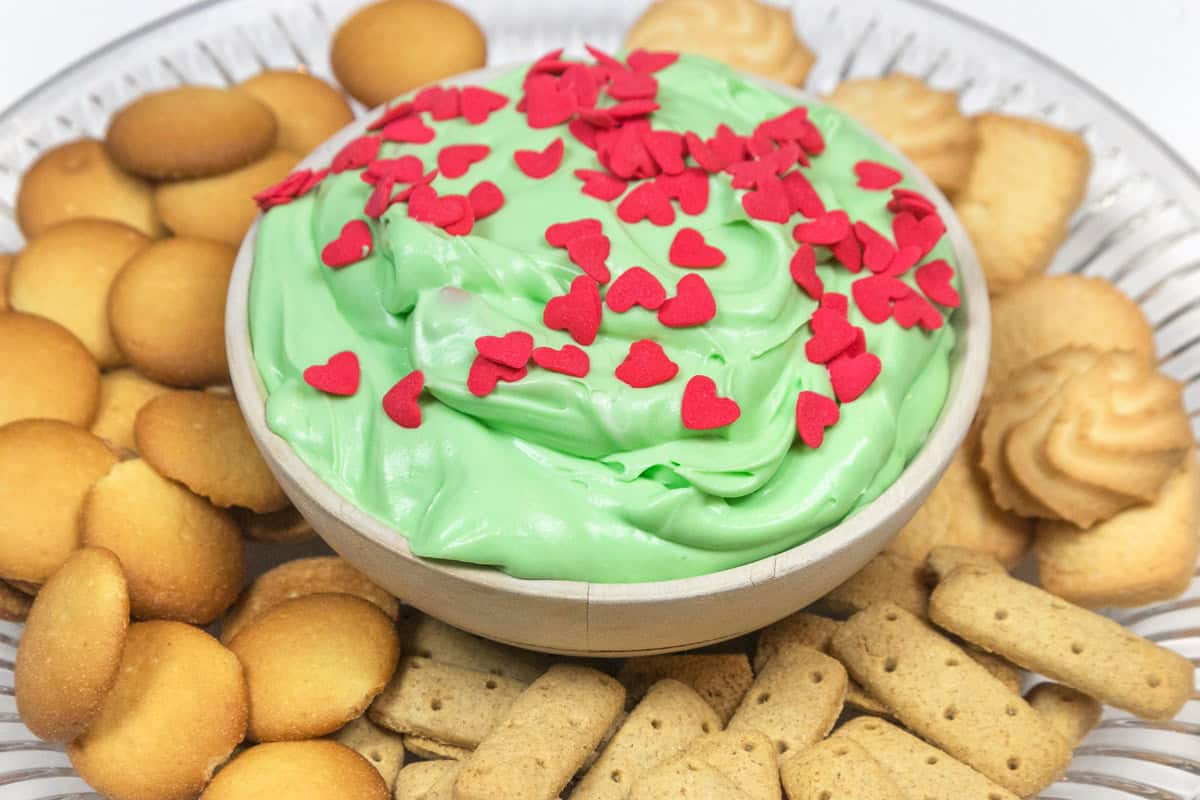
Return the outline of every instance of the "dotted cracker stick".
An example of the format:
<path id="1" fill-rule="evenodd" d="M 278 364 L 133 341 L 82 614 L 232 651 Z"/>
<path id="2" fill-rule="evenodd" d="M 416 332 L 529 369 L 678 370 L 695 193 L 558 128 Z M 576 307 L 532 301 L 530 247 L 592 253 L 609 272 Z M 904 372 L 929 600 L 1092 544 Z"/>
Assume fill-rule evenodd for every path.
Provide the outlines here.
<path id="1" fill-rule="evenodd" d="M 523 682 L 417 657 L 405 657 L 387 686 L 371 706 L 368 714 L 374 722 L 393 731 L 417 735 L 459 747 L 473 748 L 488 735 L 527 686 Z"/>
<path id="2" fill-rule="evenodd" d="M 1065 768 L 1072 752 L 1067 744 L 1044 724 L 1033 709 L 957 646 L 905 610 L 891 603 L 880 603 L 854 616 L 835 635 L 831 648 L 853 674 L 909 728 L 1006 788 L 1020 795 L 1031 795 L 1051 783 Z"/>
<path id="3" fill-rule="evenodd" d="M 492 800 L 503 797 L 512 800 L 552 800 L 563 789 L 599 742 L 625 704 L 624 688 L 611 677 L 592 669 L 559 663 L 541 676 L 516 700 L 505 718 L 465 762 L 454 788 L 454 800 Z"/>
<path id="4" fill-rule="evenodd" d="M 825 740 L 784 762 L 781 768 L 782 783 L 789 800 L 908 800 L 891 777 L 865 749 L 850 738 Z"/>
<path id="5" fill-rule="evenodd" d="M 422 793 L 416 794 L 416 800 L 456 800 L 455 787 L 458 777 L 461 775 L 465 762 L 453 762 L 452 768 L 442 770 L 440 775 L 436 776 L 436 780 Z"/>
<path id="6" fill-rule="evenodd" d="M 719 654 L 685 654 L 638 657 L 627 659 L 616 678 L 626 687 L 628 703 L 639 702 L 651 685 L 664 678 L 673 678 L 695 689 L 717 712 L 724 724 L 729 720 L 754 679 L 748 658 L 740 653 Z"/>
<path id="7" fill-rule="evenodd" d="M 402 768 L 397 777 L 392 800 L 428 800 L 428 794 L 442 779 L 451 774 L 456 777 L 460 767 L 456 762 L 446 761 L 427 761 L 413 763 Z"/>
<path id="8" fill-rule="evenodd" d="M 400 624 L 401 639 L 404 652 L 433 659 L 433 660 L 530 683 L 543 673 L 550 664 L 550 658 L 545 655 L 489 641 L 456 628 L 412 609 L 405 609 Z"/>
<path id="9" fill-rule="evenodd" d="M 954 546 L 939 546 L 931 550 L 926 560 L 926 573 L 935 583 L 939 582 L 960 566 L 968 565 L 983 570 L 1003 573 L 1008 571 L 992 554 L 976 550 Z"/>
<path id="10" fill-rule="evenodd" d="M 687 757 L 678 757 L 657 767 L 641 777 L 633 786 L 629 796 L 630 800 L 659 800 L 676 797 L 692 800 L 750 800 L 750 796 L 744 792 L 731 780 L 715 768 Z"/>
<path id="11" fill-rule="evenodd" d="M 1016 795 L 992 782 L 988 778 L 935 747 L 887 722 L 864 717 L 851 721 L 837 730 L 830 741 L 852 741 L 863 747 L 890 776 L 908 798 L 924 800 L 1017 800 Z"/>
<path id="12" fill-rule="evenodd" d="M 689 762 L 698 761 L 718 771 L 736 785 L 752 800 L 778 800 L 780 793 L 778 763 L 774 746 L 767 736 L 757 731 L 726 730 L 701 737 L 692 742 L 684 753 Z"/>
<path id="13" fill-rule="evenodd" d="M 756 730 L 769 735 L 781 757 L 792 755 L 822 740 L 833 727 L 842 710 L 847 688 L 847 670 L 836 660 L 814 649 L 801 646 L 791 646 L 777 653 L 761 671 L 729 723 L 729 730 Z"/>
<path id="14" fill-rule="evenodd" d="M 1037 672 L 1107 703 L 1149 719 L 1169 719 L 1177 713 L 1193 692 L 1194 670 L 1190 662 L 1182 656 L 1131 633 L 1117 623 L 1009 576 L 960 569 L 943 582 L 934 593 L 933 613 L 936 624 L 1031 671 Z"/>
<path id="15" fill-rule="evenodd" d="M 624 800 L 638 776 L 682 752 L 691 741 L 705 734 L 720 730 L 720 719 L 708 704 L 691 688 L 677 681 L 666 679 L 653 685 L 644 698 L 627 717 L 591 768 L 584 776 L 571 795 L 574 800 Z"/>
<path id="16" fill-rule="evenodd" d="M 971 645 L 965 645 L 963 649 L 966 654 L 983 667 L 993 676 L 1015 694 L 1020 694 L 1022 683 L 1020 668 L 1000 656 L 995 655 Z"/>
<path id="17" fill-rule="evenodd" d="M 410 734 L 403 737 L 403 745 L 407 751 L 417 757 L 435 760 L 449 760 L 458 761 L 465 760 L 471 753 L 473 749 L 460 747 L 444 743 L 434 739 Z"/>
<path id="18" fill-rule="evenodd" d="M 815 610 L 838 617 L 847 617 L 875 603 L 885 601 L 894 603 L 920 617 L 925 618 L 929 591 L 926 585 L 923 563 L 897 553 L 884 551 L 871 560 L 857 573 L 813 605 Z"/>
<path id="19" fill-rule="evenodd" d="M 1042 718 L 1058 731 L 1060 735 L 1074 747 L 1078 744 L 1098 722 L 1103 711 L 1099 701 L 1081 692 L 1061 684 L 1046 682 L 1035 687 L 1026 695 L 1026 699 Z"/>

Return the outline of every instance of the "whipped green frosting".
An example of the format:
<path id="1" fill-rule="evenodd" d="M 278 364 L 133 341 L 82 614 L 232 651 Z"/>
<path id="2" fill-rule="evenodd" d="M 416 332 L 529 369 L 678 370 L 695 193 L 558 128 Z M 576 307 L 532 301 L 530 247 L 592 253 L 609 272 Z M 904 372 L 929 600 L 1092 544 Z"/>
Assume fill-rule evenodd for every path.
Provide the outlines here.
<path id="1" fill-rule="evenodd" d="M 709 207 L 699 216 L 678 215 L 672 227 L 622 223 L 613 203 L 583 195 L 574 169 L 600 169 L 595 154 L 560 127 L 533 131 L 515 107 L 525 70 L 520 68 L 488 84 L 511 99 L 484 124 L 430 122 L 437 136 L 429 145 L 384 144 L 380 158 L 414 153 L 430 168 L 442 146 L 487 143 L 493 152 L 458 179 L 436 178 L 438 193 L 465 193 L 482 179 L 496 182 L 506 195 L 504 207 L 461 238 L 409 218 L 404 204 L 394 205 L 374 227 L 375 251 L 371 257 L 338 271 L 322 265 L 319 253 L 349 219 L 360 218 L 371 188 L 353 171 L 331 176 L 314 193 L 268 212 L 259 229 L 250 298 L 251 345 L 266 388 L 268 425 L 335 491 L 396 530 L 419 556 L 495 566 L 517 577 L 619 582 L 663 580 L 710 573 L 772 555 L 825 532 L 881 494 L 916 454 L 937 419 L 947 394 L 954 334 L 950 324 L 931 332 L 868 322 L 850 302 L 850 322 L 865 329 L 868 348 L 882 360 L 882 374 L 860 398 L 846 405 L 818 450 L 796 438 L 795 405 L 800 389 L 833 396 L 826 368 L 804 356 L 814 302 L 789 277 L 793 226 L 748 219 L 726 174 L 711 177 Z M 637 264 L 655 274 L 670 293 L 687 271 L 667 262 L 669 244 L 680 225 L 696 227 L 728 257 L 719 268 L 701 270 L 717 301 L 717 317 L 701 327 L 673 329 L 639 306 L 622 315 L 606 310 L 584 379 L 538 369 L 480 399 L 466 389 L 477 337 L 527 330 L 540 346 L 561 347 L 572 339 L 542 325 L 542 311 L 549 298 L 563 294 L 582 271 L 543 239 L 549 223 L 598 218 L 612 243 L 612 275 Z M 654 128 L 711 135 L 722 121 L 741 135 L 796 104 L 705 58 L 685 57 L 660 72 Z M 827 149 L 804 170 L 825 203 L 890 234 L 889 192 L 859 190 L 853 168 L 860 158 L 901 165 L 840 111 L 813 103 L 808 113 L 824 135 Z M 685 430 L 679 412 L 684 385 L 693 375 L 707 375 L 741 406 L 741 417 L 730 427 L 707 431 Z M 680 368 L 674 380 L 649 388 L 631 388 L 613 375 L 634 340 L 656 339 Z M 302 371 L 345 349 L 356 353 L 363 369 L 360 389 L 351 397 L 326 396 L 303 382 Z M 420 428 L 403 429 L 384 415 L 380 398 L 414 368 L 425 374 Z M 561 135 L 566 147 L 562 166 L 547 180 L 528 179 L 513 162 L 514 149 L 541 149 Z M 849 295 L 854 276 L 818 247 L 824 289 Z M 947 236 L 928 257 L 956 263 Z"/>

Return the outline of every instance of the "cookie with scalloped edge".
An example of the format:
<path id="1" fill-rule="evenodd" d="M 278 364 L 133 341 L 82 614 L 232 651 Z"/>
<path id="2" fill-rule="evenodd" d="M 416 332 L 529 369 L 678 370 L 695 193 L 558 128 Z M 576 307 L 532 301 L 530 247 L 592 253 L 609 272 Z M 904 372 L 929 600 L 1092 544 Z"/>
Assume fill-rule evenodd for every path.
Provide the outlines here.
<path id="1" fill-rule="evenodd" d="M 96 414 L 100 385 L 100 372 L 96 361 L 76 336 L 56 322 L 36 315 L 7 310 L 0 313 L 0 411 L 0 425 L 17 420 L 36 418 L 60 420 L 85 427 L 90 425 Z"/>
<path id="2" fill-rule="evenodd" d="M 354 120 L 354 114 L 344 95 L 333 86 L 312 74 L 296 70 L 267 70 L 242 82 L 239 88 L 257 99 L 272 110 L 278 122 L 276 147 L 302 155 L 306 155 Z"/>

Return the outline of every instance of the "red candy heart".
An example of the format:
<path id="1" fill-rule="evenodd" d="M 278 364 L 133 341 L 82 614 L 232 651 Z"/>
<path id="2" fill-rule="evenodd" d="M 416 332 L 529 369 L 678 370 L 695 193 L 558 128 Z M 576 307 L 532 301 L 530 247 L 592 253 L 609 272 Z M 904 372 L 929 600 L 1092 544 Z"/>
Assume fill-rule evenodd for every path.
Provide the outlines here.
<path id="1" fill-rule="evenodd" d="M 630 68 L 638 72 L 651 73 L 658 71 L 676 62 L 679 57 L 679 53 L 666 51 L 658 52 L 650 51 L 639 48 L 629 53 L 625 59 Z"/>
<path id="2" fill-rule="evenodd" d="M 367 130 L 378 130 L 395 121 L 411 115 L 415 112 L 414 103 L 405 101 L 385 109 L 381 116 L 368 125 Z"/>
<path id="3" fill-rule="evenodd" d="M 915 292 L 911 292 L 894 303 L 892 311 L 893 317 L 902 328 L 909 329 L 918 324 L 923 330 L 936 330 L 945 323 L 939 312 L 921 295 Z"/>
<path id="4" fill-rule="evenodd" d="M 497 211 L 503 206 L 505 198 L 498 186 L 490 181 L 482 181 L 470 190 L 468 197 L 476 221 L 484 219 Z"/>
<path id="5" fill-rule="evenodd" d="M 605 262 L 611 251 L 611 243 L 608 237 L 601 234 L 594 234 L 574 238 L 566 242 L 566 247 L 570 260 L 582 269 L 586 274 L 599 283 L 607 283 L 611 277 L 609 269 Z"/>
<path id="6" fill-rule="evenodd" d="M 424 176 L 424 165 L 420 159 L 412 155 L 405 155 L 398 158 L 390 159 L 376 159 L 369 164 L 362 174 L 362 179 L 369 183 L 374 183 L 386 177 L 390 177 L 399 182 L 410 183 L 422 181 Z"/>
<path id="7" fill-rule="evenodd" d="M 563 247 L 571 240 L 585 236 L 597 235 L 601 234 L 603 229 L 600 221 L 593 218 L 585 218 L 579 220 L 552 224 L 545 230 L 545 239 L 553 247 Z"/>
<path id="8" fill-rule="evenodd" d="M 520 369 L 526 366 L 532 354 L 534 342 L 533 337 L 528 333 L 521 331 L 513 331 L 501 337 L 493 336 L 482 336 L 477 338 L 475 342 L 476 349 L 480 356 L 502 365 L 515 369 Z"/>
<path id="9" fill-rule="evenodd" d="M 784 188 L 793 212 L 798 212 L 811 219 L 819 217 L 826 213 L 825 206 L 818 193 L 804 174 L 797 170 L 793 170 L 782 177 Z"/>
<path id="10" fill-rule="evenodd" d="M 693 132 L 686 132 L 685 140 L 689 154 L 699 167 L 710 173 L 717 173 L 723 170 L 736 159 L 729 159 L 717 154 L 710 145 Z"/>
<path id="11" fill-rule="evenodd" d="M 466 173 L 471 165 L 484 159 L 490 152 L 490 148 L 486 145 L 476 145 L 465 144 L 461 145 L 453 145 L 442 148 L 437 157 L 437 162 L 441 174 L 448 178 L 455 178 L 460 177 Z"/>
<path id="12" fill-rule="evenodd" d="M 854 232 L 857 239 L 863 246 L 863 262 L 873 273 L 882 273 L 887 271 L 897 253 L 896 248 L 890 240 L 867 223 L 859 220 L 854 225 Z"/>
<path id="13" fill-rule="evenodd" d="M 645 388 L 665 383 L 675 377 L 679 370 L 678 365 L 666 355 L 661 345 L 651 340 L 643 339 L 632 343 L 626 357 L 613 373 L 617 378 L 633 388 Z"/>
<path id="14" fill-rule="evenodd" d="M 795 411 L 797 431 L 802 441 L 811 448 L 819 448 L 823 442 L 825 429 L 837 423 L 840 416 L 839 407 L 831 398 L 811 391 L 801 391 L 798 397 Z"/>
<path id="15" fill-rule="evenodd" d="M 770 176 L 770 178 L 759 182 L 759 188 L 755 191 L 746 193 L 742 198 L 742 206 L 748 216 L 761 220 L 781 223 L 786 222 L 791 215 L 792 211 L 791 203 L 781 179 L 775 176 Z"/>
<path id="16" fill-rule="evenodd" d="M 583 169 L 576 169 L 574 175 L 585 182 L 580 192 L 586 195 L 605 201 L 611 201 L 621 196 L 627 187 L 627 182 L 606 171 L 602 171 Z"/>
<path id="17" fill-rule="evenodd" d="M 848 298 L 843 294 L 835 292 L 827 292 L 822 295 L 819 304 L 820 308 L 835 311 L 843 316 L 847 316 L 849 305 Z"/>
<path id="18" fill-rule="evenodd" d="M 388 124 L 382 130 L 382 136 L 384 140 L 394 142 L 420 144 L 427 143 L 433 140 L 435 133 L 433 129 L 425 124 L 418 116 L 413 115 L 402 118 Z"/>
<path id="19" fill-rule="evenodd" d="M 935 214 L 928 214 L 918 219 L 913 213 L 904 212 L 893 218 L 893 233 L 898 248 L 909 246 L 918 248 L 922 254 L 928 253 L 937 243 L 945 231 L 945 227 L 939 216 Z"/>
<path id="20" fill-rule="evenodd" d="M 690 215 L 698 215 L 706 209 L 709 197 L 709 175 L 699 168 L 688 168 L 678 175 L 662 175 L 655 180 L 656 185 L 661 188 L 668 198 L 677 200 L 681 211 Z"/>
<path id="21" fill-rule="evenodd" d="M 647 150 L 664 174 L 675 175 L 682 173 L 685 168 L 684 156 L 686 148 L 682 135 L 669 131 L 649 131 L 643 137 L 643 142 Z"/>
<path id="22" fill-rule="evenodd" d="M 914 246 L 908 245 L 900 248 L 893 257 L 885 273 L 885 274 L 895 276 L 903 275 L 905 273 L 921 260 L 923 253 L 921 248 Z"/>
<path id="23" fill-rule="evenodd" d="M 721 265 L 725 260 L 725 255 L 720 249 L 707 244 L 701 232 L 693 228 L 685 227 L 679 230 L 669 248 L 669 261 L 674 265 L 687 268 L 711 268 Z"/>
<path id="24" fill-rule="evenodd" d="M 490 113 L 504 107 L 509 100 L 506 96 L 481 87 L 469 86 L 462 89 L 460 101 L 461 114 L 472 126 L 486 121 Z"/>
<path id="25" fill-rule="evenodd" d="M 613 69 L 611 76 L 611 81 L 606 90 L 610 97 L 619 100 L 629 100 L 654 98 L 658 91 L 658 82 L 650 74 L 622 69 Z"/>
<path id="26" fill-rule="evenodd" d="M 690 379 L 685 388 L 682 400 L 681 415 L 684 427 L 691 430 L 707 430 L 728 426 L 737 420 L 741 414 L 737 402 L 729 398 L 723 398 L 717 395 L 715 382 L 707 376 L 697 375 Z"/>
<path id="27" fill-rule="evenodd" d="M 364 168 L 376 158 L 383 138 L 377 135 L 361 137 L 351 141 L 340 150 L 333 158 L 330 167 L 331 171 L 336 174 L 352 169 Z"/>
<path id="28" fill-rule="evenodd" d="M 848 232 L 844 238 L 831 246 L 831 251 L 837 261 L 853 273 L 858 273 L 862 269 L 863 250 L 857 239 L 852 232 Z"/>
<path id="29" fill-rule="evenodd" d="M 812 221 L 797 224 L 793 230 L 793 236 L 797 242 L 819 245 L 832 245 L 841 241 L 850 234 L 850 225 L 848 215 L 842 209 L 824 213 Z"/>
<path id="30" fill-rule="evenodd" d="M 314 365 L 304 369 L 303 378 L 306 383 L 324 393 L 339 396 L 350 396 L 356 393 L 360 380 L 360 365 L 356 354 L 351 351 L 344 351 L 334 355 L 323 365 Z"/>
<path id="31" fill-rule="evenodd" d="M 842 403 L 851 402 L 859 397 L 870 387 L 881 371 L 881 363 L 878 357 L 873 354 L 864 352 L 858 355 L 842 355 L 832 361 L 827 368 L 836 398 Z"/>
<path id="32" fill-rule="evenodd" d="M 391 420 L 402 427 L 412 429 L 419 428 L 422 419 L 420 406 L 417 399 L 424 387 L 424 377 L 421 371 L 413 371 L 394 385 L 383 397 L 382 404 L 384 411 Z"/>
<path id="33" fill-rule="evenodd" d="M 954 275 L 954 270 L 946 261 L 939 259 L 920 266 L 916 271 L 915 276 L 919 288 L 933 301 L 943 306 L 953 308 L 959 307 L 961 300 L 959 293 L 952 285 L 951 281 Z"/>
<path id="34" fill-rule="evenodd" d="M 604 111 L 613 118 L 619 120 L 631 119 L 648 115 L 659 109 L 660 105 L 655 101 L 647 99 L 634 99 L 624 101 L 608 107 Z"/>
<path id="35" fill-rule="evenodd" d="M 514 152 L 514 159 L 522 172 L 530 178 L 541 179 L 547 177 L 556 171 L 560 165 L 563 157 L 564 149 L 563 140 L 559 136 L 542 151 L 526 150 L 518 150 Z"/>
<path id="36" fill-rule="evenodd" d="M 857 186 L 867 190 L 882 190 L 890 188 L 901 181 L 903 177 L 902 173 L 886 165 L 871 160 L 861 160 L 854 165 L 854 172 L 858 177 Z"/>
<path id="37" fill-rule="evenodd" d="M 617 212 L 620 219 L 631 225 L 648 218 L 654 225 L 663 226 L 672 224 L 675 219 L 675 211 L 667 195 L 656 182 L 643 182 L 626 195 L 619 205 Z"/>
<path id="38" fill-rule="evenodd" d="M 715 301 L 706 281 L 701 275 L 693 273 L 685 276 L 678 281 L 675 288 L 675 296 L 665 301 L 658 310 L 658 318 L 660 323 L 668 327 L 691 327 L 703 324 L 711 320 L 717 314 Z"/>
<path id="39" fill-rule="evenodd" d="M 565 295 L 551 298 L 546 305 L 543 314 L 543 321 L 546 326 L 554 330 L 567 331 L 577 343 L 586 346 L 594 342 L 600 325 L 602 314 L 601 302 L 597 282 L 586 276 L 579 276 L 573 280 L 569 292 Z"/>
<path id="40" fill-rule="evenodd" d="M 392 205 L 392 195 L 396 181 L 393 176 L 385 176 L 377 181 L 364 207 L 364 214 L 373 219 L 378 219 Z"/>
<path id="41" fill-rule="evenodd" d="M 321 258 L 323 263 L 330 268 L 339 269 L 367 258 L 373 251 L 373 241 L 371 231 L 367 223 L 361 220 L 352 220 L 344 225 L 338 237 L 329 243 L 322 249 Z"/>
<path id="42" fill-rule="evenodd" d="M 656 277 L 642 267 L 634 266 L 622 272 L 605 293 L 605 302 L 613 312 L 624 313 L 636 304 L 650 310 L 658 310 L 666 300 L 665 289 Z"/>
<path id="43" fill-rule="evenodd" d="M 590 361 L 586 352 L 573 345 L 568 344 L 557 350 L 549 347 L 540 347 L 533 350 L 532 359 L 539 366 L 545 369 L 574 377 L 584 377 L 588 374 L 590 367 Z"/>
<path id="44" fill-rule="evenodd" d="M 813 248 L 807 244 L 802 243 L 790 262 L 790 274 L 794 281 L 814 300 L 820 300 L 824 292 L 823 282 L 816 271 L 816 257 Z"/>
<path id="45" fill-rule="evenodd" d="M 442 199 L 441 204 L 445 205 L 452 203 L 457 207 L 457 217 L 455 221 L 442 226 L 446 233 L 457 236 L 464 236 L 469 234 L 473 228 L 475 220 L 473 207 L 468 197 L 463 195 L 448 195 Z"/>
<path id="46" fill-rule="evenodd" d="M 828 309 L 817 309 L 809 322 L 814 335 L 805 345 L 806 356 L 811 363 L 826 364 L 849 349 L 857 339 L 860 329 L 850 324 L 842 314 Z"/>
<path id="47" fill-rule="evenodd" d="M 892 314 L 892 301 L 901 299 L 912 294 L 912 288 L 894 276 L 880 274 L 856 280 L 851 288 L 856 305 L 861 313 L 870 321 L 878 324 L 887 320 Z"/>
<path id="48" fill-rule="evenodd" d="M 599 130 L 598 126 L 581 117 L 577 117 L 568 124 L 568 132 L 582 144 L 594 151 L 597 147 L 597 135 Z"/>
<path id="49" fill-rule="evenodd" d="M 578 97 L 570 86 L 562 87 L 556 78 L 548 74 L 537 74 L 526 80 L 524 97 L 518 106 L 518 110 L 524 110 L 527 124 L 532 128 L 541 129 L 556 126 L 568 121 L 579 109 Z"/>
<path id="50" fill-rule="evenodd" d="M 905 189 L 893 189 L 892 198 L 887 205 L 887 209 L 895 214 L 906 213 L 911 213 L 919 219 L 929 214 L 936 213 L 936 207 L 933 202 L 917 192 Z"/>
<path id="51" fill-rule="evenodd" d="M 514 382 L 521 380 L 527 375 L 527 368 L 514 369 L 497 363 L 478 355 L 473 362 L 470 369 L 467 382 L 468 390 L 476 396 L 483 397 L 493 392 L 499 381 Z"/>

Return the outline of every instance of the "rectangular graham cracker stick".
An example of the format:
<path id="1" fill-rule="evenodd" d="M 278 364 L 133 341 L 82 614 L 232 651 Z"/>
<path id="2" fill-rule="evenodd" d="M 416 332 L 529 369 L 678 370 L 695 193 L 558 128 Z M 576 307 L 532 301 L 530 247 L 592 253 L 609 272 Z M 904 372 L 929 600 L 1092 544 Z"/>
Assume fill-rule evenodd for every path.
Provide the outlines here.
<path id="1" fill-rule="evenodd" d="M 461 767 L 456 761 L 426 761 L 411 764 L 401 769 L 397 777 L 392 800 L 430 800 L 429 794 L 440 782 L 447 780 L 452 791 L 453 781 Z"/>
<path id="2" fill-rule="evenodd" d="M 409 734 L 403 737 L 403 742 L 407 751 L 417 757 L 434 760 L 463 760 L 471 754 L 471 749 L 451 745 L 426 737 Z"/>
<path id="3" fill-rule="evenodd" d="M 1021 694 L 1022 679 L 1020 668 L 1003 658 L 971 645 L 967 645 L 963 648 L 966 653 L 1015 694 Z"/>
<path id="4" fill-rule="evenodd" d="M 885 551 L 874 558 L 856 574 L 813 604 L 813 608 L 822 613 L 841 618 L 848 617 L 877 602 L 888 601 L 896 604 L 921 618 L 925 618 L 929 591 L 925 579 L 924 564 L 901 554 Z"/>
<path id="5" fill-rule="evenodd" d="M 832 650 L 867 689 L 880 698 L 908 728 L 1018 795 L 1032 795 L 1057 779 L 1070 759 L 1071 749 L 1026 702 L 969 657 L 962 649 L 910 613 L 891 603 L 880 603 L 854 616 L 835 634 Z"/>
<path id="6" fill-rule="evenodd" d="M 1115 622 L 1009 576 L 959 569 L 936 589 L 931 608 L 936 623 L 973 644 L 1109 704 L 1148 719 L 1171 719 L 1180 709 L 1193 692 L 1194 668 L 1185 657 L 1137 636 Z"/>
<path id="7" fill-rule="evenodd" d="M 702 735 L 720 730 L 721 722 L 712 707 L 691 688 L 675 680 L 666 679 L 653 685 L 642 700 L 627 717 L 598 758 L 575 788 L 571 796 L 575 800 L 624 800 L 638 777 L 658 765 L 678 755 L 695 739 Z"/>
<path id="8" fill-rule="evenodd" d="M 926 560 L 926 571 L 933 584 L 939 582 L 960 566 L 969 565 L 980 569 L 1006 573 L 1006 569 L 992 554 L 956 546 L 936 546 L 929 554 Z"/>
<path id="9" fill-rule="evenodd" d="M 871 756 L 890 776 L 907 798 L 925 800 L 1018 800 L 1017 796 L 946 753 L 886 721 L 864 717 L 848 722 L 833 734 L 831 741 L 853 741 L 869 752 Z"/>
<path id="10" fill-rule="evenodd" d="M 693 741 L 682 756 L 690 761 L 697 761 L 717 770 L 737 786 L 752 800 L 778 800 L 780 793 L 778 761 L 773 744 L 767 736 L 757 731 L 726 730 L 701 737 Z"/>
<path id="11" fill-rule="evenodd" d="M 789 800 L 909 800 L 886 771 L 879 765 L 863 747 L 849 738 L 825 740 L 784 762 L 781 768 L 782 783 Z"/>
<path id="12" fill-rule="evenodd" d="M 1102 708 L 1099 701 L 1083 693 L 1064 685 L 1046 681 L 1033 688 L 1026 696 L 1027 701 L 1072 747 L 1076 747 L 1099 721 L 1102 713 Z"/>
<path id="13" fill-rule="evenodd" d="M 594 669 L 559 663 L 537 679 L 513 704 L 507 715 L 479 745 L 467 761 L 454 786 L 454 800 L 554 800 L 575 774 L 624 707 L 625 689 L 612 678 Z"/>
<path id="14" fill-rule="evenodd" d="M 458 747 L 473 748 L 488 734 L 527 686 L 519 681 L 417 657 L 401 658 L 400 665 L 389 684 L 370 706 L 369 715 L 374 722 L 390 730 L 408 734 L 414 734 Z"/>
<path id="15" fill-rule="evenodd" d="M 780 651 L 765 665 L 729 722 L 729 730 L 753 730 L 762 732 L 772 740 L 781 759 L 785 759 L 823 739 L 834 726 L 842 710 L 848 682 L 846 670 L 837 660 L 814 649 L 801 646 L 789 646 Z"/>
<path id="16" fill-rule="evenodd" d="M 399 625 L 403 652 L 409 654 L 517 680 L 528 685 L 550 666 L 550 656 L 482 639 L 410 608 L 404 608 Z"/>
<path id="17" fill-rule="evenodd" d="M 639 702 L 651 685 L 664 678 L 672 678 L 692 687 L 711 705 L 721 718 L 723 724 L 729 720 L 754 678 L 748 658 L 742 653 L 722 654 L 682 654 L 636 657 L 626 660 L 616 678 L 626 687 L 629 704 Z"/>
<path id="18" fill-rule="evenodd" d="M 657 767 L 641 777 L 633 785 L 629 796 L 630 800 L 662 800 L 666 798 L 686 798 L 690 800 L 752 800 L 735 783 L 715 768 L 686 757 L 677 757 Z"/>
<path id="19" fill-rule="evenodd" d="M 362 755 L 380 774 L 389 790 L 394 790 L 397 775 L 405 761 L 405 752 L 401 735 L 380 727 L 364 715 L 348 723 L 329 737 Z"/>

